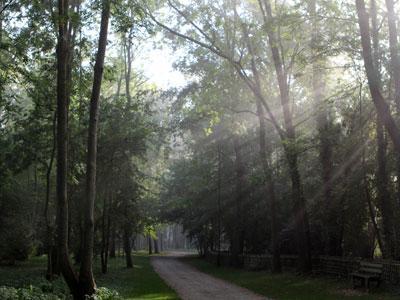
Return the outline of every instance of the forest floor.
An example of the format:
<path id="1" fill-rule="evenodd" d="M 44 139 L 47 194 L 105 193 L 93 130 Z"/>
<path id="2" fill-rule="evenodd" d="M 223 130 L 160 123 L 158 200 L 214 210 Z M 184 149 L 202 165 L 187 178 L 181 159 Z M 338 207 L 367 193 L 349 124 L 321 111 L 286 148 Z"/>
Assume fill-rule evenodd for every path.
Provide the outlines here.
<path id="1" fill-rule="evenodd" d="M 279 274 L 275 275 L 265 271 L 249 271 L 226 267 L 219 267 L 204 260 L 193 256 L 191 257 L 183 257 L 178 259 L 183 263 L 215 277 L 220 278 L 252 291 L 260 295 L 266 296 L 276 300 L 374 300 L 391 300 L 400 299 L 400 295 L 398 291 L 387 291 L 380 289 L 376 289 L 368 293 L 358 290 L 352 289 L 350 281 L 342 280 L 326 277 L 311 277 L 301 276 L 290 273 Z"/>
<path id="2" fill-rule="evenodd" d="M 99 287 L 106 287 L 117 291 L 123 299 L 136 300 L 142 299 L 145 300 L 175 300 L 179 299 L 175 292 L 164 283 L 164 282 L 151 267 L 149 255 L 137 253 L 133 256 L 134 268 L 128 270 L 125 266 L 125 260 L 121 257 L 109 260 L 109 270 L 107 274 L 103 275 L 100 271 L 100 261 L 95 261 L 94 267 L 96 282 Z M 67 288 L 63 280 L 60 278 L 56 280 L 51 284 L 45 280 L 44 276 L 46 268 L 46 256 L 41 257 L 35 257 L 24 262 L 20 262 L 15 266 L 0 266 L 0 286 L 25 287 L 32 285 L 51 292 L 58 295 L 62 298 L 67 294 Z"/>
<path id="3" fill-rule="evenodd" d="M 171 287 L 177 292 L 181 299 L 186 300 L 203 300 L 207 299 L 220 300 L 257 300 L 268 299 L 244 288 L 201 272 L 195 268 L 179 260 L 182 255 L 179 253 L 170 253 L 165 256 L 154 256 L 150 259 L 155 271 L 156 271 L 168 284 Z"/>

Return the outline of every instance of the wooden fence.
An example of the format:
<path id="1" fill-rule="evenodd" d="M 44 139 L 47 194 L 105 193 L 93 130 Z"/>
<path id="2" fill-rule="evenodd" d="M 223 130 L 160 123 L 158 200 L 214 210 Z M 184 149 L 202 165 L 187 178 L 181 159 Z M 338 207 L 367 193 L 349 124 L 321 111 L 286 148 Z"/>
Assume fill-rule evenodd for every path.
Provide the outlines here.
<path id="1" fill-rule="evenodd" d="M 361 261 L 368 261 L 353 257 L 317 256 L 319 257 L 312 257 L 313 273 L 330 275 L 345 278 L 349 278 L 351 273 L 357 271 Z M 263 254 L 264 255 L 244 254 L 240 258 L 243 268 L 250 270 L 270 270 L 272 265 L 272 256 Z M 383 281 L 396 285 L 400 285 L 400 261 L 378 260 L 374 260 L 373 263 L 381 263 L 383 266 L 383 272 L 382 277 Z M 296 269 L 297 261 L 297 255 L 281 255 L 281 259 L 282 269 L 285 271 L 292 271 Z M 230 257 L 228 252 L 220 252 L 220 263 L 223 265 L 230 265 Z M 205 259 L 216 264 L 217 260 L 217 252 L 208 252 Z"/>

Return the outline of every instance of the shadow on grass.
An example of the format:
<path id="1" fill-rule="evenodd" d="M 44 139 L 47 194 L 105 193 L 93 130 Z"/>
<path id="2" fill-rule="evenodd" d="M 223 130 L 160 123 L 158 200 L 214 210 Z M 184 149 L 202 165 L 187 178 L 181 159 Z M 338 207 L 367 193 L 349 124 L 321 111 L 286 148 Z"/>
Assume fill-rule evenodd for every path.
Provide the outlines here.
<path id="1" fill-rule="evenodd" d="M 214 276 L 231 282 L 265 296 L 279 300 L 370 300 L 391 300 L 400 299 L 400 296 L 389 293 L 382 290 L 375 290 L 369 294 L 362 291 L 352 289 L 349 281 L 336 279 L 325 277 L 312 277 L 300 276 L 290 273 L 274 274 L 264 271 L 248 271 L 241 269 L 237 269 L 226 267 L 218 267 L 199 258 L 182 258 L 182 261 L 187 263 L 204 272 Z"/>
<path id="2" fill-rule="evenodd" d="M 173 290 L 167 286 L 164 282 L 153 269 L 151 265 L 149 256 L 141 254 L 133 255 L 134 265 L 134 269 L 125 269 L 125 262 L 123 258 L 111 259 L 109 265 L 109 272 L 104 275 L 99 273 L 99 269 L 96 269 L 96 278 L 98 286 L 105 286 L 105 287 L 117 290 L 124 299 L 141 299 L 166 300 L 179 299 Z"/>
<path id="3" fill-rule="evenodd" d="M 135 299 L 168 300 L 179 299 L 175 292 L 164 283 L 164 282 L 153 269 L 151 265 L 149 256 L 140 253 L 133 255 L 134 267 L 132 270 L 125 267 L 125 260 L 121 257 L 109 260 L 109 270 L 107 274 L 101 274 L 99 260 L 95 260 L 94 267 L 96 282 L 99 287 L 105 287 L 116 290 L 121 295 L 123 299 Z M 15 266 L 0 266 L 0 286 L 25 287 L 32 285 L 36 286 L 40 288 L 50 285 L 45 279 L 44 276 L 46 269 L 46 257 L 36 257 L 24 262 L 20 262 Z M 59 295 L 67 294 L 68 289 L 61 277 L 51 284 L 51 288 Z"/>

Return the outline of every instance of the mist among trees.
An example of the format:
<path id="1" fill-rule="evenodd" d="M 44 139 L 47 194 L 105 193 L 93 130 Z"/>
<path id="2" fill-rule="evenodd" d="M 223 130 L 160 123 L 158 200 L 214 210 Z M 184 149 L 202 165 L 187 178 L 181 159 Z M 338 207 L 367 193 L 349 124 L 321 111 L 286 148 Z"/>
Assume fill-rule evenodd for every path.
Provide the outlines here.
<path id="1" fill-rule="evenodd" d="M 217 264 L 222 265 L 222 255 L 228 255 L 230 266 L 241 268 L 246 254 L 270 255 L 272 273 L 282 273 L 282 255 L 296 255 L 296 272 L 304 275 L 313 272 L 313 258 L 318 256 L 355 257 L 368 260 L 400 261 L 400 101 L 399 4 L 393 0 L 295 1 L 246 0 L 156 1 L 124 0 L 82 1 L 74 0 L 0 0 L 0 264 L 15 265 L 43 255 L 46 272 L 40 275 L 50 281 L 63 278 L 73 299 L 85 299 L 85 295 L 94 295 L 98 287 L 93 269 L 99 265 L 102 274 L 108 273 L 110 261 L 123 254 L 125 268 L 133 268 L 136 259 L 131 254 L 141 247 L 151 252 L 162 252 L 165 235 L 179 225 L 187 239 L 171 242 L 165 248 L 195 247 L 201 256 L 217 255 Z M 159 53 L 166 53 L 157 59 L 172 65 L 173 72 L 151 63 Z M 147 74 L 169 72 L 162 85 Z"/>

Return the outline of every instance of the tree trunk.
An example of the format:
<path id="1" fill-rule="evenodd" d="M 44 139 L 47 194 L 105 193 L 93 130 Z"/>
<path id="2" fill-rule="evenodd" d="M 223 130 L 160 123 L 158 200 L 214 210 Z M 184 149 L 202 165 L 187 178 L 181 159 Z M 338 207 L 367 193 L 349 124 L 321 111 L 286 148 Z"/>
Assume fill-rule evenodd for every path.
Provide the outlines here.
<path id="1" fill-rule="evenodd" d="M 131 233 L 130 228 L 128 223 L 126 224 L 125 224 L 123 232 L 123 244 L 126 262 L 126 267 L 129 268 L 133 268 L 132 256 L 131 253 L 132 253 L 130 240 L 131 236 Z"/>
<path id="2" fill-rule="evenodd" d="M 310 47 L 313 55 L 312 74 L 312 88 L 314 101 L 316 109 L 316 123 L 320 145 L 319 148 L 319 157 L 321 166 L 322 192 L 326 208 L 326 232 L 327 230 L 326 254 L 334 256 L 341 255 L 341 239 L 339 238 L 338 215 L 338 207 L 334 204 L 335 199 L 332 193 L 332 172 L 333 168 L 332 155 L 332 148 L 330 138 L 331 133 L 329 131 L 330 125 L 328 108 L 323 98 L 325 89 L 323 68 L 324 62 L 319 56 L 318 49 L 318 43 L 321 39 L 320 27 L 318 22 L 316 0 L 311 0 L 309 9 L 312 20 L 312 34 Z"/>
<path id="3" fill-rule="evenodd" d="M 260 99 L 256 99 L 257 115 L 259 122 L 259 135 L 260 157 L 263 167 L 265 179 L 266 192 L 269 198 L 271 221 L 271 235 L 272 263 L 272 272 L 277 273 L 281 272 L 280 249 L 279 232 L 277 218 L 276 203 L 275 186 L 271 168 L 268 157 L 270 154 L 271 149 L 267 149 L 266 134 L 266 126 L 264 110 Z M 255 57 L 252 46 L 250 42 L 247 29 L 243 25 L 243 29 L 248 49 L 251 56 L 251 66 L 255 79 L 255 84 L 254 88 L 257 89 L 257 94 L 261 95 L 261 87 L 259 75 L 257 68 L 256 69 Z M 218 258 L 220 255 L 218 252 Z"/>
<path id="4" fill-rule="evenodd" d="M 356 0 L 356 4 L 362 45 L 362 53 L 370 91 L 371 95 L 379 117 L 386 128 L 394 145 L 394 147 L 398 155 L 400 155 L 400 132 L 392 116 L 388 105 L 382 95 L 380 89 L 380 83 L 373 62 L 370 37 L 369 23 L 364 0 Z"/>
<path id="5" fill-rule="evenodd" d="M 160 253 L 159 250 L 158 239 L 156 239 L 158 238 L 154 239 L 154 252 L 155 254 L 159 254 Z"/>
<path id="6" fill-rule="evenodd" d="M 387 13 L 389 33 L 390 60 L 390 65 L 392 69 L 391 75 L 395 90 L 394 94 L 394 98 L 397 110 L 397 114 L 400 115 L 400 60 L 398 52 L 398 40 L 397 36 L 396 15 L 394 8 L 394 4 L 393 0 L 386 0 Z M 395 248 L 393 255 L 396 260 L 400 257 L 400 239 L 396 239 L 395 245 L 393 245 Z M 400 201 L 400 180 L 397 180 L 397 208 L 395 211 L 399 211 Z M 397 155 L 397 177 L 400 178 L 400 155 Z M 396 225 L 395 230 L 397 237 L 400 233 L 400 225 Z"/>
<path id="7" fill-rule="evenodd" d="M 384 133 L 384 128 L 381 120 L 378 115 L 376 124 L 377 138 L 377 161 L 378 165 L 377 172 L 377 195 L 378 201 L 382 215 L 384 239 L 384 243 L 380 245 L 383 258 L 389 258 L 393 257 L 393 242 L 392 221 L 393 217 L 392 213 L 390 195 L 388 188 L 388 177 L 386 165 L 386 150 L 387 148 Z M 375 69 L 377 73 L 378 81 L 381 81 L 380 71 L 379 38 L 379 33 L 377 17 L 377 9 L 375 0 L 370 0 L 370 10 L 372 29 L 373 60 Z"/>
<path id="8" fill-rule="evenodd" d="M 275 186 L 271 168 L 268 157 L 266 156 L 270 154 L 270 152 L 267 148 L 266 137 L 266 126 L 264 117 L 264 111 L 261 103 L 257 100 L 257 113 L 259 121 L 259 134 L 260 156 L 262 161 L 265 179 L 266 190 L 269 200 L 269 205 L 271 220 L 271 238 L 272 260 L 272 272 L 277 273 L 281 273 L 280 246 L 279 233 L 277 217 L 276 203 Z"/>
<path id="9" fill-rule="evenodd" d="M 115 258 L 116 256 L 116 226 L 115 222 L 113 222 L 111 232 L 111 243 L 110 247 L 109 256 L 111 258 Z"/>
<path id="10" fill-rule="evenodd" d="M 97 149 L 97 136 L 98 116 L 100 92 L 103 74 L 105 54 L 107 42 L 108 27 L 110 12 L 110 0 L 104 0 L 103 3 L 100 30 L 97 55 L 94 70 L 94 75 L 90 106 L 90 114 L 88 136 L 87 166 L 86 183 L 86 191 L 84 241 L 81 266 L 79 279 L 83 295 L 92 295 L 95 291 L 95 283 L 92 268 L 94 234 L 94 204 L 96 196 L 96 171 Z"/>
<path id="11" fill-rule="evenodd" d="M 126 37 L 125 42 L 125 87 L 127 100 L 127 104 L 129 105 L 131 104 L 130 85 L 131 77 L 132 61 L 132 53 L 131 55 L 132 49 L 131 34 L 128 34 L 128 37 Z"/>
<path id="12" fill-rule="evenodd" d="M 388 23 L 389 35 L 390 59 L 390 65 L 392 69 L 392 78 L 394 83 L 395 91 L 395 104 L 396 102 L 398 112 L 400 112 L 400 60 L 398 52 L 398 45 L 396 19 L 396 14 L 394 8 L 394 4 L 393 0 L 386 0 L 387 12 Z"/>
<path id="13" fill-rule="evenodd" d="M 106 196 L 107 197 L 104 197 L 103 205 L 102 226 L 102 234 L 101 255 L 100 253 L 101 259 L 101 263 L 102 273 L 105 274 L 107 273 L 108 265 L 109 250 L 110 230 L 110 225 L 111 221 L 110 214 L 111 201 L 111 197 L 110 195 Z"/>
<path id="14" fill-rule="evenodd" d="M 57 222 L 57 251 L 59 258 L 59 265 L 64 278 L 74 298 L 79 300 L 79 288 L 77 276 L 72 268 L 69 256 L 68 245 L 68 209 L 67 186 L 67 154 L 68 132 L 68 118 L 67 75 L 68 55 L 69 47 L 68 43 L 69 39 L 68 34 L 68 13 L 69 5 L 68 0 L 58 0 L 58 7 L 59 18 L 58 29 L 57 58 L 57 176 Z"/>
<path id="15" fill-rule="evenodd" d="M 152 255 L 153 254 L 152 245 L 152 240 L 150 235 L 148 235 L 148 249 L 149 255 Z"/>
<path id="16" fill-rule="evenodd" d="M 240 258 L 240 254 L 242 254 L 242 237 L 243 233 L 242 210 L 242 203 L 244 195 L 243 191 L 244 183 L 244 167 L 241 152 L 239 139 L 236 135 L 233 141 L 234 145 L 235 157 L 236 181 L 236 189 L 234 213 L 235 213 L 235 221 L 233 231 L 231 250 L 231 265 L 238 267 L 241 265 Z"/>
<path id="17" fill-rule="evenodd" d="M 217 257 L 217 266 L 221 266 L 221 240 L 222 236 L 221 219 L 222 215 L 221 204 L 221 174 L 222 168 L 221 153 L 221 145 L 219 141 L 217 145 L 218 164 L 218 168 L 217 172 L 218 176 L 217 183 L 217 228 L 218 239 L 217 244 L 218 242 Z"/>
<path id="18" fill-rule="evenodd" d="M 51 171 L 52 171 L 55 156 L 56 148 L 56 140 L 57 136 L 56 129 L 56 121 L 57 115 L 55 110 L 53 118 L 53 145 L 49 163 L 47 168 L 46 175 L 46 194 L 45 203 L 44 214 L 46 229 L 46 236 L 47 256 L 48 260 L 47 261 L 47 265 L 46 278 L 51 281 L 54 277 L 54 275 L 59 275 L 59 272 L 55 274 L 55 271 L 59 271 L 59 268 L 53 269 L 53 262 L 52 257 L 55 250 L 54 239 L 54 234 L 52 229 L 52 225 L 50 223 L 48 209 L 49 211 L 50 197 Z"/>
<path id="19" fill-rule="evenodd" d="M 292 115 L 289 105 L 289 87 L 287 81 L 287 75 L 282 61 L 280 52 L 278 47 L 279 43 L 274 30 L 268 22 L 272 20 L 272 12 L 269 0 L 263 0 L 264 8 L 259 0 L 260 6 L 264 10 L 265 26 L 271 51 L 280 93 L 280 98 L 284 122 L 285 130 L 284 136 L 281 136 L 284 150 L 288 164 L 292 185 L 293 216 L 296 242 L 299 253 L 299 258 L 298 267 L 299 271 L 306 273 L 311 271 L 312 267 L 308 215 L 306 209 L 306 203 L 302 187 L 301 179 L 298 167 L 298 153 L 295 127 L 293 126 Z"/>

